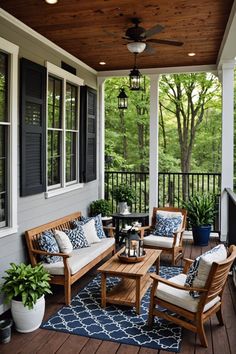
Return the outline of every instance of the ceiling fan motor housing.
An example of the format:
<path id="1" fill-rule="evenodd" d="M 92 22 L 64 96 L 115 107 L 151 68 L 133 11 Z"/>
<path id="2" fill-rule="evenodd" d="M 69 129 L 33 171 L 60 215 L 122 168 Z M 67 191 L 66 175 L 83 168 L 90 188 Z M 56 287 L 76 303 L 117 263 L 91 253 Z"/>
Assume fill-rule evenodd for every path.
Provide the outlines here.
<path id="1" fill-rule="evenodd" d="M 135 26 L 135 27 L 128 28 L 126 32 L 126 36 L 135 41 L 140 41 L 144 39 L 140 36 L 145 32 L 145 29 L 144 28 L 139 26 Z"/>

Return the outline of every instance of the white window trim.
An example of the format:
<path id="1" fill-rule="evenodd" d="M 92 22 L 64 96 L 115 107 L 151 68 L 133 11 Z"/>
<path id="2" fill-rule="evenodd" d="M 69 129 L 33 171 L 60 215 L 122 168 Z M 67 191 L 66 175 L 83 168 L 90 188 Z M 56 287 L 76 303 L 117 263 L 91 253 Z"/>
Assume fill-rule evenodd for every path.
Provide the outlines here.
<path id="1" fill-rule="evenodd" d="M 67 82 L 75 85 L 80 86 L 84 85 L 84 80 L 49 62 L 46 62 L 47 72 L 47 89 L 48 87 L 48 78 L 51 74 L 59 79 L 63 80 L 63 92 L 65 92 L 65 83 Z M 66 183 L 64 173 L 65 175 L 64 158 L 61 164 L 63 164 L 62 169 L 63 173 L 62 180 L 62 185 L 60 184 L 51 186 L 47 186 L 47 190 L 45 193 L 45 197 L 46 199 L 82 188 L 84 187 L 84 183 L 80 183 L 77 181 L 71 181 Z M 62 131 L 63 147 L 64 147 L 63 156 L 65 156 L 65 146 L 64 142 L 65 138 L 64 119 L 63 121 L 63 129 L 56 129 Z M 63 117 L 65 117 L 65 102 L 63 101 L 62 103 Z M 48 132 L 48 110 L 46 114 L 47 128 Z M 77 150 L 79 154 L 79 142 L 77 138 Z M 46 106 L 48 106 L 48 103 L 46 99 Z M 78 125 L 76 131 L 79 132 Z M 48 161 L 48 155 L 45 160 Z M 48 177 L 46 174 L 46 178 L 48 182 Z M 78 167 L 76 164 L 76 166 L 78 172 Z M 47 145 L 47 138 L 46 143 Z M 77 165 L 77 160 L 76 163 Z"/>
<path id="2" fill-rule="evenodd" d="M 9 186 L 9 206 L 10 204 L 9 213 L 9 226 L 4 228 L 0 229 L 0 238 L 9 235 L 16 233 L 18 231 L 17 218 L 17 202 L 18 184 L 17 186 L 18 174 L 17 168 L 18 164 L 17 153 L 18 136 L 17 132 L 18 110 L 18 85 L 16 84 L 18 81 L 18 59 L 19 47 L 8 41 L 0 37 L 0 50 L 4 51 L 10 56 L 9 79 L 9 121 L 11 125 L 10 134 L 10 140 L 9 147 L 10 145 L 9 158 Z"/>

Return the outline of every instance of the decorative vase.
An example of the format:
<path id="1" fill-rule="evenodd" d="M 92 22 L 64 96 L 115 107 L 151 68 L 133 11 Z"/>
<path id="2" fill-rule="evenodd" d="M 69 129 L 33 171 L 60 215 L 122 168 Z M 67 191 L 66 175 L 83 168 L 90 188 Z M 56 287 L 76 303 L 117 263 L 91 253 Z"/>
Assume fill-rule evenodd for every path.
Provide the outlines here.
<path id="1" fill-rule="evenodd" d="M 128 202 L 119 202 L 118 207 L 119 213 L 122 214 L 129 214 L 129 209 L 127 203 Z"/>
<path id="2" fill-rule="evenodd" d="M 25 333 L 31 332 L 39 328 L 42 322 L 45 310 L 45 301 L 44 294 L 43 296 L 39 298 L 33 308 L 34 309 L 28 309 L 28 307 L 25 307 L 21 301 L 13 300 L 12 301 L 11 305 L 11 309 L 13 320 L 15 324 L 16 329 L 18 332 Z"/>
<path id="3" fill-rule="evenodd" d="M 192 226 L 192 231 L 194 243 L 194 245 L 201 246 L 206 246 L 208 245 L 211 229 L 211 225 L 207 225 L 203 226 Z"/>

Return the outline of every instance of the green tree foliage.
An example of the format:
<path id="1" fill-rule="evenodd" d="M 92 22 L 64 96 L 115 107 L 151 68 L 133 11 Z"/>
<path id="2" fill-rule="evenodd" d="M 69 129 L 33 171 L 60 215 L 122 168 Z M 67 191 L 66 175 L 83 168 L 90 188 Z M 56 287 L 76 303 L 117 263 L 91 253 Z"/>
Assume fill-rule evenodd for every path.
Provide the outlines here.
<path id="1" fill-rule="evenodd" d="M 160 81 L 160 116 L 162 125 L 165 125 L 165 111 L 169 112 L 171 122 L 176 122 L 176 131 L 178 139 L 178 149 L 174 151 L 179 154 L 179 156 L 181 163 L 181 170 L 184 174 L 190 172 L 191 168 L 191 160 L 194 147 L 196 143 L 196 136 L 199 135 L 199 131 L 202 124 L 206 117 L 206 112 L 214 107 L 216 112 L 216 101 L 218 104 L 219 98 L 219 83 L 217 79 L 213 74 L 205 73 L 192 73 L 190 74 L 181 74 L 163 75 Z M 167 138 L 165 129 L 162 128 L 163 136 L 163 146 L 167 152 Z M 171 142 L 173 145 L 173 140 Z"/>
<path id="2" fill-rule="evenodd" d="M 220 172 L 221 154 L 221 109 L 220 86 L 216 77 L 208 73 L 162 75 L 160 79 L 159 88 L 159 107 L 159 170 L 163 172 Z M 106 124 L 105 147 L 107 159 L 107 168 L 115 170 L 138 171 L 147 171 L 149 162 L 149 98 L 150 84 L 146 77 L 146 91 L 137 92 L 128 90 L 128 78 L 114 78 L 106 80 L 105 89 Z M 120 111 L 117 107 L 117 98 L 120 87 L 124 87 L 128 96 L 128 110 Z"/>

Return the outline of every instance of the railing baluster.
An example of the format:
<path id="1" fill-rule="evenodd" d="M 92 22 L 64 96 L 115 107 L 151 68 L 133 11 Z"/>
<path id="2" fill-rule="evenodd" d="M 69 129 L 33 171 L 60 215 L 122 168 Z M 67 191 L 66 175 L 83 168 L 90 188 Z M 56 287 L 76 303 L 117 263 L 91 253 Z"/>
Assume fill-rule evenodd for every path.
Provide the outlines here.
<path id="1" fill-rule="evenodd" d="M 184 173 L 184 174 L 175 172 L 173 173 L 163 173 L 161 171 L 158 175 L 158 204 L 160 207 L 165 206 L 167 202 L 177 205 L 181 208 L 181 200 L 186 196 L 182 193 L 187 193 L 187 198 L 197 192 L 208 193 L 213 193 L 219 200 L 221 184 L 221 174 L 217 173 Z M 112 212 L 116 211 L 117 204 L 113 197 L 112 192 L 113 189 L 120 184 L 128 184 L 132 186 L 136 192 L 137 197 L 132 206 L 132 210 L 136 212 L 147 212 L 149 208 L 149 185 L 150 181 L 148 172 L 105 171 L 105 199 L 110 200 L 112 207 Z M 219 229 L 219 223 L 218 219 L 219 203 L 218 204 L 216 217 L 214 223 L 217 232 Z"/>

